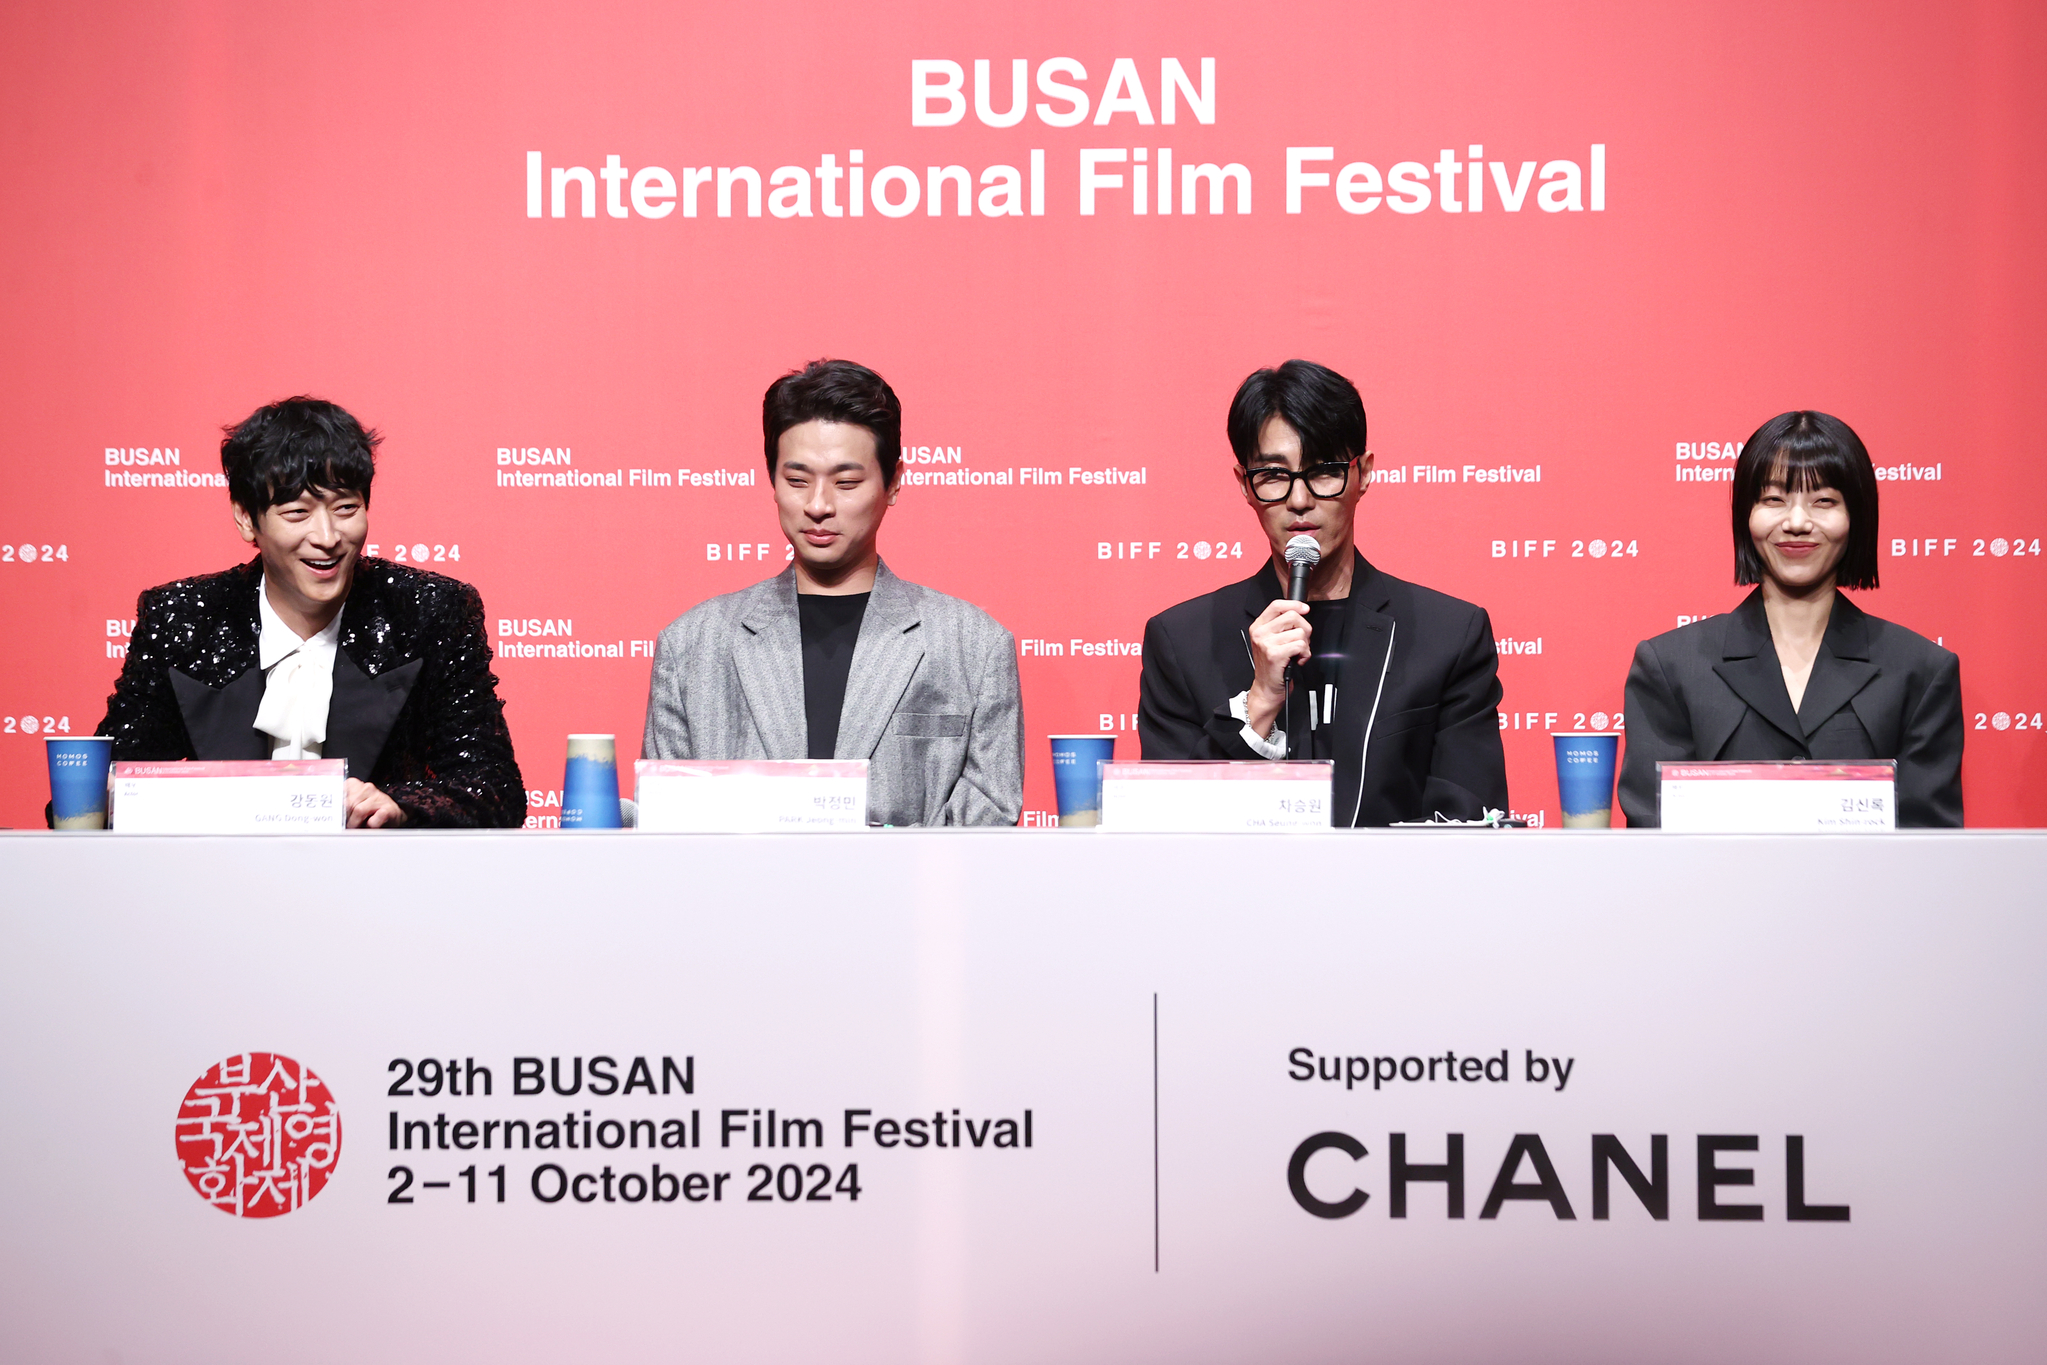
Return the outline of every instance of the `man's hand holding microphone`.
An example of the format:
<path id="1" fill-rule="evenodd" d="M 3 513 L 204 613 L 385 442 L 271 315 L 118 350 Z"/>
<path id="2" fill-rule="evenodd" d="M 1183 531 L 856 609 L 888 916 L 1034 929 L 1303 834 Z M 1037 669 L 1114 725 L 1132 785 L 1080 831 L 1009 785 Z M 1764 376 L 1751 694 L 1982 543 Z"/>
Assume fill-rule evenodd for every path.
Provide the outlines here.
<path id="1" fill-rule="evenodd" d="M 1246 697 L 1246 720 L 1253 732 L 1268 738 L 1286 702 L 1290 665 L 1310 658 L 1312 628 L 1307 619 L 1306 585 L 1309 575 L 1320 562 L 1320 549 L 1314 537 L 1301 533 L 1288 540 L 1285 553 L 1290 572 L 1289 596 L 1269 603 L 1250 626 L 1247 632 L 1254 664 L 1254 678 Z M 1289 743 L 1298 741 L 1290 732 Z"/>

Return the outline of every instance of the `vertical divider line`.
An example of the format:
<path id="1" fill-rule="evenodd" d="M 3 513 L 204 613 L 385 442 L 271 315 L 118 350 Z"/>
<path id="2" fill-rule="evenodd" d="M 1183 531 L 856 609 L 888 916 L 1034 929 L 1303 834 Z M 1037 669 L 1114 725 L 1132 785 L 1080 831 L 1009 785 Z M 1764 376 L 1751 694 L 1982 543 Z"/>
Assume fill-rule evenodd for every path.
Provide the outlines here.
<path id="1" fill-rule="evenodd" d="M 1159 1090 L 1159 1007 L 1158 992 L 1153 993 L 1153 1092 L 1154 1166 L 1154 1272 L 1159 1274 L 1161 1258 L 1160 1239 Z"/>

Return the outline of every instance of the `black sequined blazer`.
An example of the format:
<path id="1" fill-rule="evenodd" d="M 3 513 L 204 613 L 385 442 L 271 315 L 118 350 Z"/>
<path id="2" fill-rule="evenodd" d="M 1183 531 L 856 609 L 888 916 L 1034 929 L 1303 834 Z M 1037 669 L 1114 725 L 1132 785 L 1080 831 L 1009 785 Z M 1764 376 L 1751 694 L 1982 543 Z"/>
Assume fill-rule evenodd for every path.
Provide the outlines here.
<path id="1" fill-rule="evenodd" d="M 496 687 L 480 596 L 471 586 L 438 574 L 367 557 L 360 559 L 342 614 L 323 757 L 348 759 L 350 775 L 369 781 L 401 805 L 412 825 L 450 827 L 517 827 L 525 817 L 526 797 Z M 260 558 L 234 568 L 149 589 L 141 595 L 129 652 L 97 734 L 114 737 L 114 758 L 124 760 L 232 760 L 268 758 L 271 739 L 253 726 L 266 687 L 258 655 Z"/>

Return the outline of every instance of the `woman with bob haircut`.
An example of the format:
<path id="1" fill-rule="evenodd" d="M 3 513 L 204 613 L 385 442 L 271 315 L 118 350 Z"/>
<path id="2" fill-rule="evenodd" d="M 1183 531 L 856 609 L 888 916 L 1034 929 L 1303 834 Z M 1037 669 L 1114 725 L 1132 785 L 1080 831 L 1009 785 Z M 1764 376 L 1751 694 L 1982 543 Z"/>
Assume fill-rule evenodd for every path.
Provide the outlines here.
<path id="1" fill-rule="evenodd" d="M 1733 612 L 1703 619 L 1638 644 L 1626 686 L 1626 748 L 1618 794 L 1630 828 L 1660 825 L 1659 761 L 1896 760 L 1896 825 L 1903 827 L 1960 827 L 1964 821 L 1960 774 L 1964 737 L 1957 656 L 1908 629 L 1866 614 L 1839 591 L 1878 587 L 1878 488 L 1871 460 L 1857 434 L 1835 416 L 1798 410 L 1771 418 L 1747 440 L 1733 473 L 1731 520 L 1736 583 L 1758 586 Z"/>

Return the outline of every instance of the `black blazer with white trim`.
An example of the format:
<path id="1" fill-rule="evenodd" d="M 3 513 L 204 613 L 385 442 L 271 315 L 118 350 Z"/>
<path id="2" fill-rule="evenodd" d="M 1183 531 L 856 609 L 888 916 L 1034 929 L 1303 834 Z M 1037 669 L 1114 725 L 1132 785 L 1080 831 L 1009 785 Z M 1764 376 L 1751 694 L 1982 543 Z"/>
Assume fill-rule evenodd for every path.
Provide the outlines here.
<path id="1" fill-rule="evenodd" d="M 1964 737 L 1958 656 L 1911 631 L 1868 614 L 1838 593 L 1799 708 L 1792 708 L 1758 588 L 1731 613 L 1713 616 L 1640 643 L 1626 683 L 1626 752 L 1619 783 L 1620 801 L 1631 828 L 1660 825 L 1659 761 L 1748 761 L 1894 759 L 1897 764 L 1897 822 L 1900 827 L 1960 827 L 1964 821 L 1960 774 Z"/>
<path id="2" fill-rule="evenodd" d="M 1497 652 L 1487 612 L 1472 604 L 1382 573 L 1358 555 L 1354 571 L 1346 679 L 1335 708 L 1334 825 L 1382 825 L 1441 814 L 1454 818 L 1480 818 L 1485 808 L 1507 809 L 1508 795 L 1498 708 Z M 1144 637 L 1138 725 L 1144 759 L 1257 759 L 1229 705 L 1254 679 L 1247 627 L 1284 589 L 1269 562 L 1250 578 L 1163 611 L 1148 622 Z"/>

